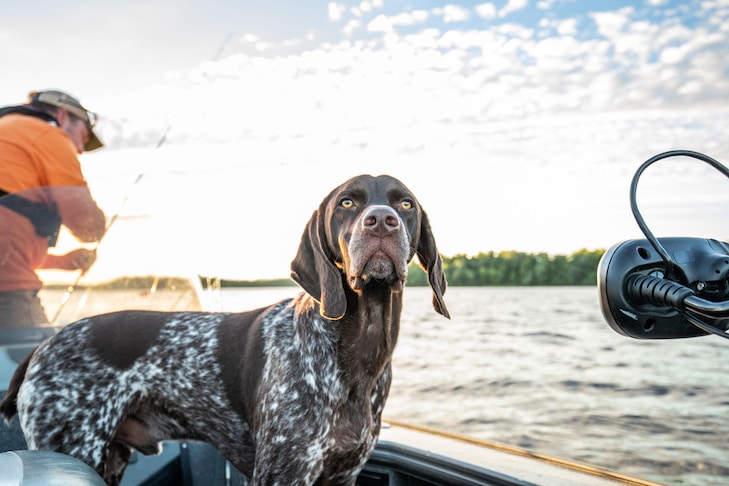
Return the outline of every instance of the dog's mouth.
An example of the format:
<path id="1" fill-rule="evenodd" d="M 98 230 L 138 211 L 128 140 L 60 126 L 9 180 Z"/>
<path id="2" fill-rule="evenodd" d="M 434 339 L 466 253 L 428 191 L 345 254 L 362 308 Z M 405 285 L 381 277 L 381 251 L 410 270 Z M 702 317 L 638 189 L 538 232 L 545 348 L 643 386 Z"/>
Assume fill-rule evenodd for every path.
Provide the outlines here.
<path id="1" fill-rule="evenodd" d="M 402 291 L 407 275 L 407 265 L 397 265 L 394 260 L 384 249 L 380 248 L 373 252 L 371 256 L 365 261 L 361 271 L 355 270 L 349 274 L 348 281 L 351 288 L 356 291 L 361 291 L 372 282 L 377 282 L 389 285 L 393 291 Z"/>

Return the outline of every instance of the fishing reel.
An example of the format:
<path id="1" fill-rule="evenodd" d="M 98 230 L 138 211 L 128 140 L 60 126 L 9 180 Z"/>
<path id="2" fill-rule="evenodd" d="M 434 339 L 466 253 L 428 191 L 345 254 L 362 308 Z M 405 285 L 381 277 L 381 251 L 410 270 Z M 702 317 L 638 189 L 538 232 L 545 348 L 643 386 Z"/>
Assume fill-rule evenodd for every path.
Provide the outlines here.
<path id="1" fill-rule="evenodd" d="M 631 207 L 636 220 L 646 239 L 631 240 L 614 245 L 601 257 L 597 274 L 600 305 L 603 317 L 612 329 L 620 334 L 639 339 L 663 339 L 682 338 L 713 334 L 729 339 L 729 244 L 718 240 L 686 237 L 655 238 L 645 223 L 638 209 L 635 197 L 638 179 L 645 168 L 659 160 L 675 156 L 686 156 L 705 161 L 729 178 L 729 169 L 713 159 L 700 153 L 688 151 L 672 151 L 656 155 L 644 163 L 635 174 L 631 186 Z"/>

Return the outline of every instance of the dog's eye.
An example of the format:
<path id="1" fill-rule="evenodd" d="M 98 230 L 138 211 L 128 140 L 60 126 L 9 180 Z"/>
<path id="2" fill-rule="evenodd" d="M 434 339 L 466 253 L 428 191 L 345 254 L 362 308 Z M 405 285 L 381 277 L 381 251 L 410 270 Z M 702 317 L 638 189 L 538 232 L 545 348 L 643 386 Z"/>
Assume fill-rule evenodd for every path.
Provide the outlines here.
<path id="1" fill-rule="evenodd" d="M 340 206 L 346 209 L 351 208 L 354 206 L 354 201 L 348 198 L 345 198 L 340 201 Z"/>
<path id="2" fill-rule="evenodd" d="M 408 210 L 412 209 L 413 205 L 412 201 L 408 200 L 403 200 L 401 203 L 401 205 L 402 209 L 407 210 Z"/>

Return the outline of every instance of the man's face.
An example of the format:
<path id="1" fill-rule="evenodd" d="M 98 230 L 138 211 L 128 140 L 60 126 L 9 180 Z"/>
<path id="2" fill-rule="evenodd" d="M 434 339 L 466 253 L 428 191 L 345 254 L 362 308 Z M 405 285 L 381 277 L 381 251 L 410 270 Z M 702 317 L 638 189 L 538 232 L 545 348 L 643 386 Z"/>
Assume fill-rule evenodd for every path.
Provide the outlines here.
<path id="1" fill-rule="evenodd" d="M 81 119 L 71 114 L 65 110 L 60 109 L 58 119 L 59 125 L 70 137 L 76 149 L 79 154 L 83 153 L 85 144 L 88 142 L 90 134 L 87 124 Z"/>

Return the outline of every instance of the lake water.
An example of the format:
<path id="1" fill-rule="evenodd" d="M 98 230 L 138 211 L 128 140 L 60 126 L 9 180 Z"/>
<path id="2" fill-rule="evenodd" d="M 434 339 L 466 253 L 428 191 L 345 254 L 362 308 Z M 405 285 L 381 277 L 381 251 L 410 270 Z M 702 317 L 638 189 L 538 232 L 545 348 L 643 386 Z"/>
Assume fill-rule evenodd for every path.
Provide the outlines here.
<path id="1" fill-rule="evenodd" d="M 596 287 L 450 287 L 445 297 L 452 319 L 447 321 L 431 308 L 429 288 L 406 288 L 400 338 L 394 356 L 394 382 L 384 413 L 386 418 L 442 429 L 593 465 L 670 485 L 710 485 L 729 484 L 726 444 L 729 431 L 729 343 L 717 337 L 664 341 L 637 341 L 614 333 L 602 319 Z M 243 310 L 265 305 L 296 293 L 294 288 L 223 290 L 222 310 Z"/>

